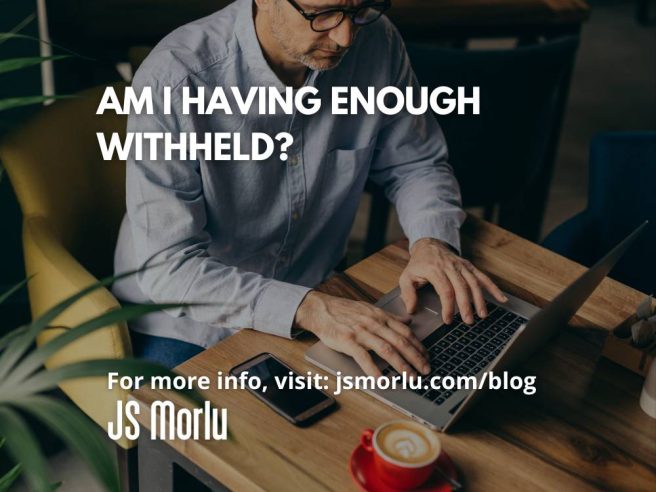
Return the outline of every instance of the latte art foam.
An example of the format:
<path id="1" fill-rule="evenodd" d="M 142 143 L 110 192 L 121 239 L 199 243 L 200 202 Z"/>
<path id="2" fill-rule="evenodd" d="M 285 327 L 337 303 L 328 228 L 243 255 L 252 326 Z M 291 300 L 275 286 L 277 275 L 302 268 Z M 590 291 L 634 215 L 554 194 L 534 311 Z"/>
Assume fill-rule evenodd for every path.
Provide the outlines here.
<path id="1" fill-rule="evenodd" d="M 428 461 L 435 456 L 436 448 L 435 444 L 420 430 L 416 430 L 409 425 L 398 424 L 394 424 L 379 430 L 376 440 L 378 447 L 382 452 L 391 458 L 398 461 L 411 464 Z"/>

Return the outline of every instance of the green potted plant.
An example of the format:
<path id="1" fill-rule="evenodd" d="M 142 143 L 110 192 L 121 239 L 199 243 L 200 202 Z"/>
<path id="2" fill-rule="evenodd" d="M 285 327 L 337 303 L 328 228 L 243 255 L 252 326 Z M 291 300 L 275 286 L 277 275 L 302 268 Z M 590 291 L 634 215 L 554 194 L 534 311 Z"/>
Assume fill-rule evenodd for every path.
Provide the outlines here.
<path id="1" fill-rule="evenodd" d="M 74 406 L 55 397 L 44 394 L 66 380 L 85 377 L 104 376 L 112 370 L 126 376 L 151 376 L 156 375 L 175 376 L 173 372 L 157 364 L 133 358 L 83 361 L 47 370 L 43 368 L 44 362 L 61 348 L 94 331 L 115 323 L 128 321 L 151 312 L 185 306 L 181 304 L 155 304 L 123 306 L 71 328 L 65 333 L 32 350 L 36 337 L 58 316 L 77 301 L 97 289 L 136 272 L 130 272 L 119 276 L 107 278 L 64 300 L 30 323 L 12 330 L 0 339 L 0 441 L 17 464 L 0 479 L 0 492 L 5 491 L 23 473 L 31 488 L 37 492 L 53 490 L 48 477 L 46 460 L 32 431 L 22 415 L 29 414 L 50 428 L 61 440 L 85 460 L 102 485 L 109 491 L 119 491 L 119 483 L 113 457 L 95 425 Z M 25 285 L 27 279 L 0 296 L 0 304 Z M 196 404 L 201 400 L 195 391 L 182 391 Z"/>
<path id="2" fill-rule="evenodd" d="M 0 60 L 0 74 L 6 73 L 38 65 L 46 61 L 54 61 L 72 57 L 72 56 L 83 57 L 65 48 L 57 46 L 57 48 L 66 52 L 66 54 L 60 54 L 49 56 L 18 57 Z M 70 96 L 52 95 L 48 96 L 40 95 L 33 96 L 13 97 L 4 98 L 0 99 L 0 111 L 16 108 L 18 107 L 41 103 Z M 20 31 L 34 19 L 34 15 L 29 16 L 8 32 L 0 32 L 0 45 L 11 39 L 23 39 L 41 43 L 45 42 L 36 37 L 20 33 Z"/>
<path id="3" fill-rule="evenodd" d="M 75 56 L 76 57 L 86 58 L 65 48 L 48 43 L 67 53 L 48 56 L 15 57 L 6 59 L 0 59 L 0 75 L 6 73 L 15 71 L 38 65 L 46 61 L 57 61 Z M 64 98 L 71 97 L 66 95 L 31 95 L 33 96 L 10 97 L 0 98 L 0 112 L 12 109 L 51 101 Z M 8 32 L 0 32 L 0 45 L 12 39 L 19 39 L 42 43 L 47 42 L 35 37 L 19 32 L 35 19 L 35 15 L 33 14 L 26 18 Z M 4 171 L 0 162 L 0 182 L 2 179 Z"/>
<path id="4" fill-rule="evenodd" d="M 49 428 L 68 446 L 83 458 L 105 489 L 118 492 L 120 487 L 113 456 L 107 447 L 96 425 L 73 405 L 46 393 L 63 381 L 83 377 L 104 376 L 111 370 L 127 376 L 175 375 L 171 371 L 159 365 L 133 358 L 127 359 L 90 360 L 46 370 L 42 367 L 45 361 L 61 348 L 94 331 L 114 323 L 125 322 L 151 312 L 183 306 L 179 304 L 128 305 L 109 312 L 71 328 L 66 332 L 37 348 L 33 348 L 38 335 L 49 328 L 49 324 L 70 306 L 91 292 L 135 272 L 130 272 L 123 275 L 105 279 L 64 300 L 30 323 L 16 328 L 0 337 L 0 447 L 4 446 L 16 465 L 0 478 L 0 492 L 6 491 L 22 474 L 33 491 L 39 492 L 52 490 L 57 487 L 49 482 L 46 459 L 33 432 L 24 416 L 29 415 Z M 62 55 L 25 57 L 0 60 L 0 74 L 36 65 L 48 60 L 57 60 L 77 55 L 70 53 Z M 0 111 L 66 97 L 37 95 L 24 97 L 0 98 Z M 0 44 L 12 38 L 30 39 L 41 42 L 38 38 L 18 33 L 31 20 L 31 16 L 9 32 L 0 33 Z M 0 295 L 0 305 L 26 285 L 27 279 Z M 194 391 L 182 391 L 197 403 L 200 397 Z M 0 164 L 0 181 L 4 170 Z"/>

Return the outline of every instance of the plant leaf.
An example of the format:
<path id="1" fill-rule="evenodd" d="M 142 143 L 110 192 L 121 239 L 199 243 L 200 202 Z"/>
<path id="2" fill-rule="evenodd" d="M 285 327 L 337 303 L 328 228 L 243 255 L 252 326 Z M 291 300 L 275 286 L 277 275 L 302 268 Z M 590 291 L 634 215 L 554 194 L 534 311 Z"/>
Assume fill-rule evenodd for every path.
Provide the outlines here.
<path id="1" fill-rule="evenodd" d="M 67 58 L 71 58 L 71 55 L 54 55 L 52 56 L 47 56 L 25 57 L 5 59 L 6 60 L 0 60 L 0 74 L 25 68 L 32 66 L 41 64 L 42 62 L 59 60 Z"/>
<path id="2" fill-rule="evenodd" d="M 186 304 L 138 304 L 117 308 L 83 323 L 52 339 L 37 349 L 33 351 L 22 360 L 6 378 L 12 381 L 20 381 L 35 371 L 54 353 L 66 345 L 96 330 L 118 322 L 128 321 L 149 313 L 169 309 L 189 306 Z"/>
<path id="3" fill-rule="evenodd" d="M 11 109 L 18 107 L 41 103 L 52 100 L 67 99 L 75 97 L 76 96 L 60 95 L 52 95 L 50 96 L 31 96 L 8 98 L 0 100 L 0 111 Z"/>
<path id="4" fill-rule="evenodd" d="M 14 460 L 22 465 L 26 478 L 32 489 L 36 492 L 50 492 L 50 487 L 48 477 L 46 460 L 32 432 L 27 425 L 22 417 L 15 411 L 7 407 L 0 407 L 0 433 L 6 440 L 7 449 Z"/>
<path id="5" fill-rule="evenodd" d="M 17 384 L 9 384 L 5 381 L 0 382 L 0 403 L 10 403 L 55 387 L 62 381 L 73 379 L 93 377 L 107 377 L 108 372 L 117 372 L 124 376 L 144 376 L 146 380 L 153 376 L 168 376 L 172 378 L 179 375 L 168 369 L 156 363 L 134 358 L 124 358 L 122 359 L 106 359 L 83 361 L 47 370 L 42 370 L 31 377 Z M 175 391 L 186 397 L 194 403 L 199 404 L 204 400 L 196 390 L 187 390 Z"/>
<path id="6" fill-rule="evenodd" d="M 0 296 L 0 305 L 4 302 L 12 295 L 21 288 L 29 282 L 34 275 L 33 275 L 18 283 L 2 294 Z"/>
<path id="7" fill-rule="evenodd" d="M 34 41 L 41 43 L 46 44 L 66 52 L 76 57 L 88 60 L 94 60 L 96 59 L 86 56 L 82 55 L 65 47 L 39 38 L 34 36 L 24 34 L 20 34 L 15 32 L 0 32 L 0 43 L 2 43 L 9 39 L 24 39 Z"/>
<path id="8" fill-rule="evenodd" d="M 43 314 L 37 319 L 32 321 L 23 335 L 12 340 L 9 346 L 0 355 L 0 382 L 4 381 L 8 373 L 14 365 L 23 355 L 29 347 L 35 340 L 39 333 L 45 328 L 58 316 L 65 310 L 77 301 L 92 292 L 113 282 L 133 275 L 141 270 L 133 270 L 114 276 L 110 276 L 92 284 L 78 292 L 61 301 Z M 165 262 L 161 262 L 150 267 L 154 267 Z"/>
<path id="9" fill-rule="evenodd" d="M 13 340 L 26 332 L 28 327 L 26 324 L 22 326 L 17 328 L 8 333 L 1 338 L 0 339 L 0 352 Z"/>
<path id="10" fill-rule="evenodd" d="M 99 434 L 98 428 L 74 407 L 70 404 L 58 401 L 50 397 L 42 396 L 35 396 L 16 401 L 12 404 L 32 414 L 53 430 L 60 438 L 84 460 L 107 490 L 119 492 L 120 486 L 112 454 L 104 441 Z"/>
<path id="11" fill-rule="evenodd" d="M 21 465 L 17 464 L 3 476 L 0 479 L 0 492 L 4 492 L 8 491 L 11 486 L 19 477 L 21 473 L 22 469 Z"/>
<path id="12" fill-rule="evenodd" d="M 36 18 L 36 13 L 33 12 L 15 26 L 11 29 L 10 34 L 14 34 L 19 32 Z M 0 39 L 0 44 L 1 44 L 10 38 L 5 38 L 1 40 Z"/>

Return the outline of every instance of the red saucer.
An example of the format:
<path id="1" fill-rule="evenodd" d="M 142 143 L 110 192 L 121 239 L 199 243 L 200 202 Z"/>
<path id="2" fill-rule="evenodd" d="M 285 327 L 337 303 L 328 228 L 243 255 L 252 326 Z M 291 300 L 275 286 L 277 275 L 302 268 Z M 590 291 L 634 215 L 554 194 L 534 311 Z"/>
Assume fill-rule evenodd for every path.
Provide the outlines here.
<path id="1" fill-rule="evenodd" d="M 361 491 L 366 492 L 398 492 L 398 489 L 394 489 L 382 480 L 374 470 L 373 456 L 372 453 L 364 449 L 363 445 L 358 445 L 353 452 L 350 459 L 349 467 L 351 475 Z M 426 482 L 417 488 L 411 490 L 414 492 L 451 492 L 453 487 L 436 471 L 435 471 Z M 457 472 L 455 466 L 446 453 L 443 450 L 438 459 L 437 464 L 443 472 L 452 478 L 457 480 Z"/>

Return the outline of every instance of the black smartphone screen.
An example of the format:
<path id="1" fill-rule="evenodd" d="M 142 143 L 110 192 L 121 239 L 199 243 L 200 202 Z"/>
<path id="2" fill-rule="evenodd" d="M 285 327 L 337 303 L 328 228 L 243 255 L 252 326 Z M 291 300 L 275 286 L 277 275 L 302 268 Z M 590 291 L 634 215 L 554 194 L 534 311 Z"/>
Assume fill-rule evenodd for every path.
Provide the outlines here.
<path id="1" fill-rule="evenodd" d="M 289 389 L 289 379 L 298 375 L 271 355 L 256 363 L 245 368 L 238 367 L 231 371 L 236 377 L 243 371 L 247 371 L 250 377 L 256 376 L 262 381 L 259 390 L 251 390 L 281 412 L 292 418 L 300 415 L 327 400 L 332 400 L 329 396 L 316 389 Z M 284 381 L 284 387 L 279 388 L 279 384 Z"/>

